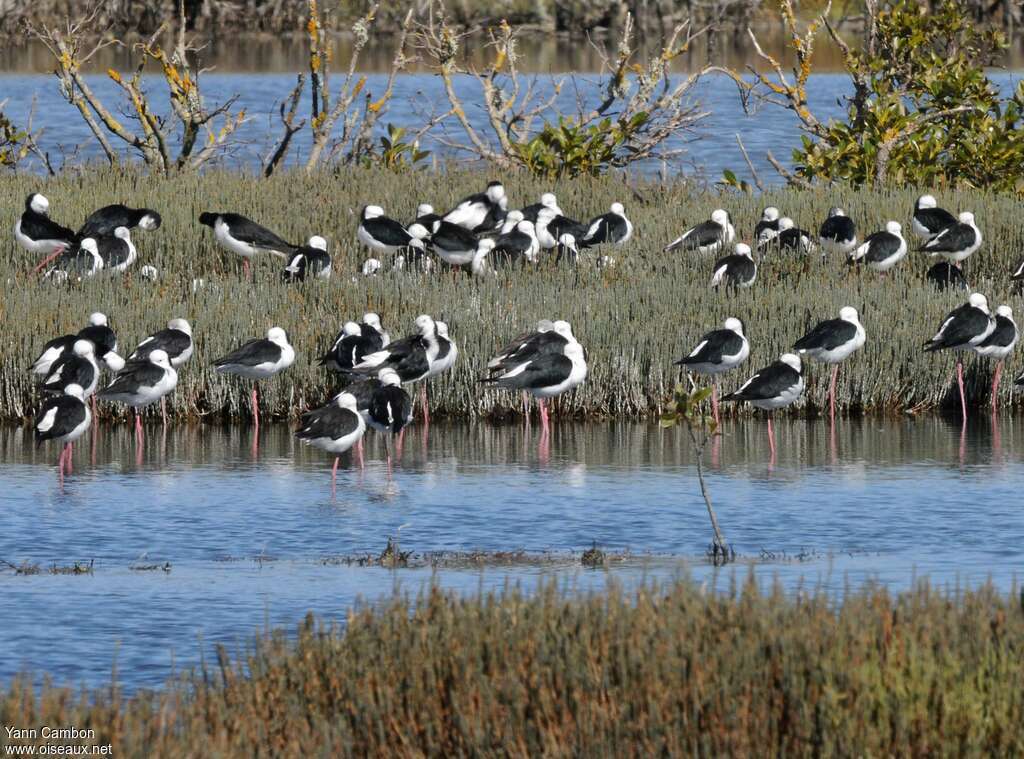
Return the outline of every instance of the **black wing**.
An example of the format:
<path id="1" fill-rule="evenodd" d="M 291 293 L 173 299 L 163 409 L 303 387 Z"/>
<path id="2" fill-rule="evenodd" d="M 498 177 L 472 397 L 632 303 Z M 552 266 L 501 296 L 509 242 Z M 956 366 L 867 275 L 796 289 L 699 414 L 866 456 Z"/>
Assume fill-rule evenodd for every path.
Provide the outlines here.
<path id="1" fill-rule="evenodd" d="M 122 370 L 117 374 L 112 383 L 98 394 L 100 398 L 113 398 L 123 395 L 136 395 L 141 387 L 152 387 L 156 385 L 164 378 L 165 370 L 146 359 L 128 361 Z"/>
<path id="2" fill-rule="evenodd" d="M 38 444 L 46 440 L 59 438 L 68 434 L 84 422 L 86 415 L 86 405 L 78 399 L 70 396 L 63 395 L 45 400 L 35 418 L 35 438 Z M 55 409 L 56 411 L 53 422 L 49 430 L 43 431 L 38 430 L 39 425 L 44 419 L 47 413 Z"/>
<path id="3" fill-rule="evenodd" d="M 925 343 L 925 350 L 929 352 L 947 348 L 952 348 L 968 344 L 970 340 L 985 332 L 989 323 L 989 316 L 979 309 L 972 306 L 968 303 L 957 308 L 948 315 L 942 326 L 940 335 Z"/>
<path id="4" fill-rule="evenodd" d="M 767 367 L 761 370 L 738 390 L 723 397 L 722 401 L 766 400 L 776 398 L 797 384 L 800 380 L 800 375 L 794 368 L 782 361 L 775 361 Z"/>
<path id="5" fill-rule="evenodd" d="M 700 349 L 696 352 L 677 361 L 675 365 L 708 364 L 720 364 L 725 356 L 735 356 L 742 350 L 743 340 L 735 331 L 727 329 L 720 329 L 706 333 L 698 343 Z"/>
<path id="6" fill-rule="evenodd" d="M 228 226 L 230 235 L 236 239 L 259 248 L 274 250 L 287 253 L 295 247 L 270 230 L 241 215 L 233 213 L 218 214 Z"/>
<path id="7" fill-rule="evenodd" d="M 234 365 L 245 366 L 255 366 L 265 363 L 273 363 L 279 360 L 281 356 L 281 348 L 273 342 L 264 338 L 258 338 L 247 342 L 237 349 L 214 361 L 214 366 L 221 367 Z"/>
<path id="8" fill-rule="evenodd" d="M 1017 336 L 1017 329 L 1012 321 L 1000 315 L 996 315 L 996 327 L 991 334 L 983 341 L 978 346 L 979 348 L 996 346 L 1004 348 L 1013 344 Z"/>
<path id="9" fill-rule="evenodd" d="M 382 216 L 364 220 L 362 224 L 369 235 L 383 244 L 396 247 L 407 246 L 412 239 L 411 235 L 399 221 Z"/>
<path id="10" fill-rule="evenodd" d="M 349 370 L 362 361 L 365 356 L 375 352 L 380 349 L 380 342 L 379 335 L 377 341 L 361 335 L 344 335 L 341 340 L 336 341 L 330 350 L 317 360 L 322 365 L 327 365 L 330 370 L 343 372 Z"/>
<path id="11" fill-rule="evenodd" d="M 941 290 L 945 290 L 948 287 L 954 287 L 958 289 L 967 289 L 968 284 L 961 270 L 949 262 L 942 261 L 930 267 L 926 275 L 927 279 L 936 287 Z"/>
<path id="12" fill-rule="evenodd" d="M 948 227 L 922 245 L 921 249 L 930 252 L 954 252 L 964 250 L 975 243 L 976 237 L 974 230 L 970 225 L 959 223 Z"/>
<path id="13" fill-rule="evenodd" d="M 116 335 L 110 327 L 105 325 L 91 325 L 79 331 L 77 335 L 78 338 L 88 340 L 94 344 L 96 355 L 101 358 L 107 353 L 111 351 L 116 351 L 117 345 Z"/>
<path id="14" fill-rule="evenodd" d="M 921 225 L 931 233 L 935 234 L 948 227 L 957 224 L 958 220 L 953 214 L 946 210 L 941 208 L 915 209 L 913 216 Z"/>
<path id="15" fill-rule="evenodd" d="M 565 381 L 571 373 L 573 366 L 572 361 L 563 354 L 547 354 L 535 356 L 527 360 L 525 369 L 511 377 L 503 376 L 496 376 L 485 379 L 481 382 L 497 384 L 502 387 L 512 389 L 529 389 L 551 387 Z"/>
<path id="16" fill-rule="evenodd" d="M 359 417 L 357 413 L 348 408 L 343 408 L 332 402 L 325 406 L 303 414 L 299 430 L 294 434 L 298 439 L 309 440 L 325 438 L 334 440 L 342 438 L 355 432 L 359 426 Z"/>
<path id="17" fill-rule="evenodd" d="M 855 337 L 857 331 L 855 325 L 843 319 L 832 319 L 821 322 L 796 342 L 793 347 L 797 350 L 833 350 L 847 343 Z"/>
<path id="18" fill-rule="evenodd" d="M 839 215 L 830 217 L 825 220 L 820 229 L 819 236 L 821 239 L 836 242 L 843 242 L 854 239 L 856 235 L 856 227 L 851 217 Z"/>
<path id="19" fill-rule="evenodd" d="M 431 242 L 434 247 L 444 251 L 458 252 L 477 248 L 477 238 L 473 233 L 460 226 L 448 222 L 442 221 L 436 232 L 431 235 Z"/>
<path id="20" fill-rule="evenodd" d="M 399 387 L 391 385 L 381 387 L 373 394 L 368 411 L 370 418 L 378 425 L 387 429 L 393 433 L 399 433 L 412 419 L 412 400 L 406 391 Z"/>
<path id="21" fill-rule="evenodd" d="M 71 353 L 63 356 L 55 362 L 52 366 L 46 382 L 42 385 L 42 391 L 52 393 L 60 393 L 71 383 L 77 384 L 84 388 L 88 388 L 94 382 L 96 370 L 94 365 L 85 358 Z"/>
<path id="22" fill-rule="evenodd" d="M 148 337 L 141 342 L 130 356 L 128 360 L 137 359 L 145 359 L 155 350 L 164 350 L 168 355 L 169 359 L 173 360 L 186 351 L 192 344 L 192 338 L 187 334 L 179 330 L 167 328 L 159 331 Z"/>
<path id="23" fill-rule="evenodd" d="M 105 268 L 112 268 L 123 265 L 128 261 L 130 254 L 130 249 L 126 241 L 120 238 L 113 236 L 101 236 L 93 238 L 96 242 L 99 254 L 104 263 Z"/>
<path id="24" fill-rule="evenodd" d="M 724 231 L 723 227 L 717 223 L 709 220 L 701 223 L 693 227 L 667 246 L 664 250 L 695 250 L 700 247 L 710 246 L 723 239 Z"/>
<path id="25" fill-rule="evenodd" d="M 26 211 L 21 218 L 21 232 L 31 239 L 37 241 L 45 240 L 64 241 L 71 245 L 77 239 L 73 231 L 57 223 L 45 215 L 30 211 Z"/>
<path id="26" fill-rule="evenodd" d="M 116 228 L 121 226 L 131 229 L 137 226 L 143 218 L 148 215 L 156 219 L 156 226 L 160 227 L 161 219 L 160 214 L 150 209 L 134 209 L 121 204 L 114 204 L 98 209 L 89 215 L 77 233 L 79 238 L 92 237 L 103 235 L 112 235 Z"/>
<path id="27" fill-rule="evenodd" d="M 880 262 L 885 260 L 895 254 L 902 244 L 900 238 L 893 234 L 887 231 L 880 231 L 870 235 L 865 241 L 868 245 L 868 250 L 863 260 L 867 262 Z"/>

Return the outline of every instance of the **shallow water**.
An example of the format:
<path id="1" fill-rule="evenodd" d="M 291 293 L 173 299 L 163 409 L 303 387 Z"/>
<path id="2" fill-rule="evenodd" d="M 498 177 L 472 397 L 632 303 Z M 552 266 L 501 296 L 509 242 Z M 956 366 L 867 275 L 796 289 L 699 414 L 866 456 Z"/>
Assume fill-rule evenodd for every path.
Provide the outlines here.
<path id="1" fill-rule="evenodd" d="M 707 75 L 693 90 L 690 104 L 699 112 L 709 114 L 690 132 L 678 133 L 664 143 L 664 150 L 687 149 L 680 163 L 665 167 L 656 159 L 634 167 L 649 174 L 682 172 L 717 182 L 727 168 L 742 179 L 753 180 L 735 138 L 741 137 L 760 178 L 768 185 L 783 183 L 767 159 L 769 151 L 784 165 L 791 167 L 792 150 L 799 144 L 801 134 L 796 116 L 783 108 L 765 106 L 744 114 L 735 84 L 722 74 Z M 215 73 L 203 76 L 203 92 L 208 104 L 221 103 L 238 95 L 237 108 L 244 108 L 250 119 L 236 131 L 237 145 L 223 160 L 226 166 L 258 169 L 266 162 L 282 133 L 277 108 L 295 85 L 294 73 Z M 71 164 L 102 159 L 101 151 L 75 108 L 61 98 L 55 77 L 42 74 L 0 74 L 0 100 L 7 99 L 6 113 L 16 124 L 26 124 L 34 106 L 36 126 L 46 128 L 38 141 L 58 170 L 66 158 Z M 448 108 L 440 78 L 427 73 L 399 75 L 385 116 L 379 121 L 378 132 L 383 133 L 388 122 L 415 131 L 432 117 L 442 115 Z M 852 92 L 848 78 L 841 73 L 814 74 L 808 84 L 808 103 L 812 112 L 822 121 L 846 116 L 843 96 Z M 602 92 L 597 74 L 578 74 L 574 86 L 567 82 L 555 106 L 567 116 L 599 104 Z M 433 151 L 434 158 L 463 160 L 472 157 L 438 141 L 467 143 L 453 122 L 427 133 L 419 147 Z M 486 114 L 479 106 L 479 85 L 470 76 L 457 77 L 455 87 L 466 105 L 470 121 L 487 135 Z M 102 73 L 85 76 L 92 89 L 107 103 L 118 103 L 120 88 Z M 308 128 L 295 136 L 286 165 L 302 164 L 311 144 Z M 166 84 L 159 78 L 147 77 L 147 86 L 160 96 L 154 98 L 153 109 L 162 115 L 166 110 Z M 992 80 L 1006 93 L 1024 76 L 1024 72 L 991 72 Z M 563 74 L 540 73 L 536 92 L 541 101 Z M 386 74 L 368 74 L 366 90 L 379 96 L 385 89 Z M 308 98 L 304 98 L 298 117 L 308 117 Z M 546 117 L 555 122 L 557 113 L 551 112 Z"/>
<path id="2" fill-rule="evenodd" d="M 264 625 L 293 627 L 307 611 L 338 620 L 357 599 L 376 600 L 398 589 L 414 594 L 432 580 L 463 593 L 521 583 L 528 588 L 546 576 L 582 590 L 603 586 L 611 578 L 628 586 L 687 573 L 722 585 L 755 563 L 760 581 L 825 587 L 835 591 L 871 579 L 902 589 L 924 574 L 943 587 L 992 581 L 1009 590 L 1024 565 L 1024 514 L 1018 496 L 1024 486 L 1024 420 L 1009 418 L 973 421 L 966 429 L 939 417 L 891 421 L 840 421 L 833 432 L 822 422 L 791 421 L 778 423 L 779 454 L 771 460 L 763 424 L 755 418 L 726 423 L 724 437 L 708 453 L 709 485 L 725 534 L 744 561 L 720 576 L 701 558 L 710 534 L 690 451 L 680 432 L 642 423 L 556 424 L 547 451 L 539 447 L 537 427 L 434 424 L 426 441 L 421 428 L 411 427 L 402 459 L 388 478 L 379 441 L 369 438 L 365 473 L 343 460 L 337 497 L 331 498 L 328 456 L 296 445 L 286 425 L 264 426 L 254 454 L 250 429 L 242 427 L 150 427 L 141 457 L 126 427 L 104 427 L 75 446 L 75 472 L 60 486 L 53 466 L 57 451 L 32 447 L 27 429 L 0 429 L 0 493 L 0 560 L 49 566 L 95 561 L 92 575 L 0 575 L 0 683 L 22 670 L 51 674 L 57 682 L 104 684 L 116 660 L 119 678 L 129 689 L 159 685 L 176 669 L 192 666 L 218 642 L 238 651 Z M 331 558 L 380 553 L 389 535 L 400 535 L 403 551 L 522 550 L 554 553 L 556 560 L 541 566 L 394 570 L 338 565 Z M 584 569 L 568 555 L 593 543 L 635 555 L 608 571 Z M 135 571 L 133 567 L 167 563 L 171 571 Z"/>

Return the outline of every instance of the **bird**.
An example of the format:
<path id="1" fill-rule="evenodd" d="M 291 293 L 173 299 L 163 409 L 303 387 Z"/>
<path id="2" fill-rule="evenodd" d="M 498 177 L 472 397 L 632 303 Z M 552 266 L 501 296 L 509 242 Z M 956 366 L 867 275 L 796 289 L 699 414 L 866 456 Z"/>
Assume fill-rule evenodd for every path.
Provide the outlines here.
<path id="1" fill-rule="evenodd" d="M 823 255 L 829 252 L 837 253 L 846 256 L 857 247 L 858 243 L 855 223 L 841 207 L 833 207 L 829 211 L 826 219 L 821 226 L 819 232 L 819 242 L 823 250 Z"/>
<path id="2" fill-rule="evenodd" d="M 586 230 L 582 237 L 576 241 L 581 247 L 591 247 L 603 244 L 623 245 L 631 239 L 634 229 L 632 222 L 626 217 L 623 204 L 618 202 L 611 203 L 609 212 L 600 215 L 592 219 L 586 226 Z"/>
<path id="3" fill-rule="evenodd" d="M 41 386 L 42 392 L 48 394 L 61 394 L 69 384 L 74 384 L 82 388 L 84 397 L 92 396 L 97 386 L 99 378 L 99 368 L 95 358 L 93 342 L 80 338 L 75 341 L 72 351 L 64 355 L 53 363 L 50 371 L 45 377 Z"/>
<path id="4" fill-rule="evenodd" d="M 97 240 L 93 238 L 85 238 L 76 245 L 63 251 L 56 260 L 53 266 L 44 276 L 55 282 L 65 282 L 73 277 L 79 281 L 92 277 L 104 269 L 104 262 L 99 250 Z"/>
<path id="5" fill-rule="evenodd" d="M 924 344 L 925 352 L 931 352 L 949 349 L 957 352 L 956 371 L 962 409 L 963 421 L 966 425 L 967 411 L 963 381 L 963 372 L 962 351 L 972 350 L 983 342 L 994 330 L 996 325 L 990 314 L 986 298 L 983 294 L 975 292 L 970 295 L 967 302 L 949 313 L 942 322 L 936 334 Z"/>
<path id="6" fill-rule="evenodd" d="M 565 347 L 570 340 L 574 339 L 569 322 L 562 320 L 553 322 L 542 318 L 538 323 L 536 329 L 519 334 L 500 350 L 487 364 L 487 370 L 490 375 L 501 374 L 531 358 L 546 354 L 563 354 Z"/>
<path id="7" fill-rule="evenodd" d="M 112 204 L 96 210 L 89 215 L 76 234 L 79 239 L 90 237 L 109 236 L 113 234 L 117 228 L 124 227 L 130 230 L 137 227 L 147 231 L 158 230 L 162 223 L 162 217 L 157 211 L 146 208 L 133 209 L 122 204 Z"/>
<path id="8" fill-rule="evenodd" d="M 479 243 L 477 249 L 469 266 L 470 272 L 473 276 L 482 276 L 490 271 L 493 273 L 493 268 L 489 267 L 487 258 L 494 249 L 496 243 L 494 238 L 482 238 Z"/>
<path id="9" fill-rule="evenodd" d="M 508 233 L 495 238 L 494 246 L 489 255 L 494 261 L 509 264 L 515 264 L 536 263 L 539 255 L 540 245 L 535 233 L 534 223 L 525 220 L 518 223 L 515 229 Z"/>
<path id="10" fill-rule="evenodd" d="M 856 309 L 850 306 L 840 308 L 839 317 L 820 322 L 796 342 L 792 348 L 799 354 L 807 356 L 821 362 L 833 365 L 828 394 L 830 409 L 830 419 L 834 419 L 836 382 L 840 363 L 865 345 L 866 334 Z"/>
<path id="11" fill-rule="evenodd" d="M 462 227 L 443 220 L 436 220 L 433 225 L 430 240 L 430 246 L 434 253 L 445 262 L 453 266 L 460 266 L 471 263 L 479 247 L 480 242 L 473 233 Z"/>
<path id="12" fill-rule="evenodd" d="M 329 279 L 332 273 L 332 260 L 327 250 L 327 240 L 320 236 L 314 235 L 309 238 L 306 245 L 296 248 L 292 254 L 290 259 L 282 272 L 282 282 L 302 282 L 308 278 Z"/>
<path id="13" fill-rule="evenodd" d="M 979 355 L 986 358 L 993 358 L 997 360 L 991 391 L 991 406 L 994 413 L 997 406 L 998 390 L 1003 366 L 1005 359 L 1014 348 L 1019 338 L 1019 332 L 1013 317 L 1012 308 L 1007 305 L 1001 305 L 996 308 L 995 315 L 995 328 L 985 339 L 974 347 L 974 351 Z"/>
<path id="14" fill-rule="evenodd" d="M 318 358 L 319 364 L 334 372 L 347 372 L 362 361 L 365 356 L 377 352 L 387 345 L 390 339 L 386 331 L 384 331 L 378 315 L 374 313 L 368 313 L 363 315 L 362 324 L 351 321 L 345 323 L 328 351 Z"/>
<path id="15" fill-rule="evenodd" d="M 124 273 L 137 259 L 137 251 L 127 227 L 119 226 L 114 230 L 113 234 L 86 238 L 95 240 L 97 251 L 103 263 L 102 270 L 107 271 Z"/>
<path id="16" fill-rule="evenodd" d="M 141 444 L 143 435 L 141 420 L 141 409 L 163 398 L 176 388 L 178 377 L 176 370 L 171 366 L 168 355 L 164 350 L 156 349 L 144 358 L 130 360 L 107 387 L 100 391 L 99 399 L 123 403 L 135 409 L 135 425 L 137 442 Z M 166 426 L 166 415 L 162 420 Z"/>
<path id="17" fill-rule="evenodd" d="M 519 222 L 524 221 L 525 217 L 521 210 L 514 210 L 507 213 L 498 229 L 498 235 L 507 234 L 516 228 Z M 536 220 L 533 220 L 536 226 Z"/>
<path id="18" fill-rule="evenodd" d="M 365 260 L 361 268 L 361 274 L 365 277 L 376 276 L 380 271 L 382 267 L 382 262 L 376 258 L 370 258 Z"/>
<path id="19" fill-rule="evenodd" d="M 779 209 L 775 207 L 770 206 L 763 209 L 761 218 L 757 223 L 754 230 L 754 241 L 757 246 L 760 247 L 778 234 L 779 229 L 780 213 Z"/>
<path id="20" fill-rule="evenodd" d="M 539 202 L 527 206 L 521 209 L 522 219 L 537 223 L 538 215 L 542 210 L 547 209 L 551 210 L 557 215 L 562 215 L 562 211 L 558 204 L 555 194 L 550 192 L 546 192 L 541 195 Z"/>
<path id="21" fill-rule="evenodd" d="M 490 231 L 499 226 L 504 219 L 507 209 L 507 197 L 504 186 L 498 181 L 491 181 L 484 192 L 470 195 L 462 199 L 449 211 L 443 216 L 444 220 L 474 232 Z"/>
<path id="22" fill-rule="evenodd" d="M 975 223 L 974 215 L 970 212 L 961 212 L 956 223 L 945 228 L 921 245 L 920 250 L 927 252 L 933 256 L 937 255 L 958 266 L 966 259 L 980 248 L 983 240 L 981 232 Z"/>
<path id="23" fill-rule="evenodd" d="M 946 261 L 940 261 L 929 268 L 926 274 L 926 279 L 934 285 L 940 291 L 950 288 L 965 290 L 969 288 L 967 281 L 961 269 Z"/>
<path id="24" fill-rule="evenodd" d="M 431 365 L 427 378 L 437 376 L 450 369 L 456 362 L 458 355 L 458 348 L 455 342 L 450 338 L 448 326 L 445 322 L 435 321 L 436 336 L 438 343 L 438 353 Z"/>
<path id="25" fill-rule="evenodd" d="M 735 231 L 728 214 L 724 209 L 717 209 L 711 213 L 711 218 L 688 229 L 663 249 L 665 252 L 677 250 L 696 251 L 703 254 L 716 253 L 726 245 L 732 244 L 735 239 Z"/>
<path id="26" fill-rule="evenodd" d="M 411 423 L 413 416 L 413 402 L 410 396 L 401 386 L 401 380 L 396 370 L 384 366 L 375 377 L 367 377 L 349 386 L 348 391 L 353 393 L 359 401 L 359 408 L 369 426 L 385 435 L 385 447 L 389 469 L 391 464 L 391 446 L 389 441 L 397 435 L 396 454 L 401 457 L 402 443 L 405 428 Z"/>
<path id="27" fill-rule="evenodd" d="M 123 366 L 124 360 L 117 356 L 118 343 L 115 332 L 109 325 L 106 315 L 100 312 L 95 312 L 89 315 L 89 325 L 78 332 L 77 337 L 89 341 L 93 344 L 96 358 L 104 361 L 112 370 L 117 371 Z"/>
<path id="28" fill-rule="evenodd" d="M 795 402 L 804 392 L 805 385 L 800 356 L 792 353 L 783 353 L 779 359 L 756 373 L 741 386 L 738 390 L 723 397 L 722 401 L 745 401 L 758 408 L 769 411 L 785 407 Z M 771 416 L 768 415 L 768 432 L 770 449 L 773 457 L 776 450 Z"/>
<path id="29" fill-rule="evenodd" d="M 246 274 L 251 276 L 249 259 L 261 251 L 287 260 L 291 255 L 295 247 L 270 230 L 239 214 L 214 212 L 207 211 L 200 214 L 199 219 L 200 224 L 212 228 L 216 239 L 224 248 L 242 257 L 243 267 Z"/>
<path id="30" fill-rule="evenodd" d="M 579 242 L 586 236 L 588 228 L 581 223 L 558 213 L 554 209 L 544 208 L 539 211 L 537 220 L 535 224 L 535 231 L 541 248 L 548 250 L 561 247 L 577 255 Z"/>
<path id="31" fill-rule="evenodd" d="M 435 321 L 428 315 L 422 314 L 415 318 L 416 332 L 404 338 L 390 343 L 379 351 L 365 356 L 362 361 L 353 366 L 352 373 L 366 375 L 377 375 L 380 369 L 386 367 L 394 369 L 403 383 L 416 382 L 427 378 L 440 350 Z M 429 412 L 426 405 L 426 390 L 425 385 L 422 390 L 425 422 L 429 420 Z"/>
<path id="32" fill-rule="evenodd" d="M 331 478 L 332 497 L 336 492 L 336 477 L 341 454 L 349 450 L 361 440 L 366 428 L 366 423 L 357 408 L 357 400 L 351 393 L 341 392 L 327 405 L 307 412 L 302 416 L 299 429 L 294 435 L 302 442 L 335 455 Z"/>
<path id="33" fill-rule="evenodd" d="M 509 362 L 500 370 L 479 381 L 505 389 L 525 391 L 538 399 L 542 424 L 542 437 L 546 438 L 549 433 L 549 421 L 545 400 L 556 397 L 582 384 L 587 377 L 588 369 L 583 348 L 572 334 L 570 326 L 565 322 L 569 337 L 559 353 L 535 353 L 523 357 L 515 363 Z"/>
<path id="34" fill-rule="evenodd" d="M 143 339 L 129 356 L 129 360 L 139 360 L 144 359 L 155 350 L 162 350 L 167 354 L 171 365 L 176 368 L 187 362 L 194 353 L 194 344 L 192 327 L 188 321 L 182 318 L 174 318 L 167 323 L 167 327 L 152 334 Z"/>
<path id="35" fill-rule="evenodd" d="M 275 326 L 268 330 L 265 337 L 250 340 L 235 350 L 217 359 L 213 363 L 217 372 L 230 374 L 254 380 L 251 398 L 253 422 L 257 430 L 259 426 L 257 380 L 270 378 L 291 366 L 295 359 L 295 352 L 284 329 Z"/>
<path id="36" fill-rule="evenodd" d="M 889 271 L 901 260 L 905 257 L 907 250 L 907 244 L 902 235 L 902 228 L 900 223 L 895 221 L 887 221 L 885 230 L 872 233 L 850 255 L 849 260 L 852 264 L 862 262 L 872 270 L 882 273 Z"/>
<path id="37" fill-rule="evenodd" d="M 739 318 L 729 317 L 724 322 L 722 328 L 713 330 L 704 334 L 694 349 L 685 357 L 674 363 L 694 373 L 712 376 L 712 411 L 716 423 L 720 423 L 717 393 L 718 380 L 717 376 L 734 369 L 747 360 L 750 352 L 749 342 L 745 334 L 744 324 Z"/>
<path id="38" fill-rule="evenodd" d="M 84 434 L 91 424 L 92 414 L 85 401 L 83 388 L 73 383 L 65 387 L 62 394 L 45 399 L 35 418 L 35 438 L 37 447 L 46 441 L 54 440 L 63 446 L 58 462 L 58 475 L 62 478 L 65 471 L 71 472 L 71 460 L 73 443 Z"/>
<path id="39" fill-rule="evenodd" d="M 735 253 L 724 257 L 715 262 L 710 283 L 710 287 L 715 289 L 724 284 L 728 288 L 747 288 L 754 284 L 757 274 L 757 265 L 753 259 L 750 246 L 744 243 L 738 243 L 735 247 Z"/>
<path id="40" fill-rule="evenodd" d="M 112 330 L 107 326 L 108 322 L 106 315 L 98 311 L 89 316 L 89 325 L 75 334 L 66 334 L 48 341 L 44 346 L 42 351 L 30 367 L 30 372 L 39 375 L 48 375 L 56 361 L 72 352 L 75 342 L 79 339 L 89 340 L 95 347 L 96 356 L 102 358 L 108 354 L 116 351 L 117 342 Z M 114 366 L 109 367 L 117 371 L 116 361 Z"/>
<path id="41" fill-rule="evenodd" d="M 357 239 L 372 250 L 381 253 L 394 253 L 405 248 L 424 249 L 424 244 L 422 240 L 415 236 L 398 221 L 385 216 L 383 207 L 375 205 L 367 205 L 363 209 L 359 226 L 357 230 Z"/>
<path id="42" fill-rule="evenodd" d="M 441 219 L 440 215 L 436 213 L 434 208 L 431 204 L 423 203 L 418 205 L 416 213 L 416 217 L 413 224 L 418 224 L 426 229 L 432 229 L 434 222 Z"/>
<path id="43" fill-rule="evenodd" d="M 373 312 L 367 312 L 363 316 L 359 324 L 363 336 L 371 339 L 374 350 L 379 350 L 387 346 L 390 342 L 390 334 L 384 329 L 379 315 Z"/>
<path id="44" fill-rule="evenodd" d="M 912 215 L 912 230 L 919 237 L 926 240 L 930 239 L 946 228 L 957 223 L 956 217 L 947 210 L 937 207 L 937 202 L 933 195 L 927 194 L 921 196 L 916 200 Z"/>
<path id="45" fill-rule="evenodd" d="M 778 220 L 778 227 L 777 234 L 767 242 L 767 246 L 775 245 L 781 250 L 789 250 L 807 253 L 814 248 L 814 242 L 809 232 L 795 226 L 795 222 L 790 217 L 783 217 Z"/>
<path id="46" fill-rule="evenodd" d="M 15 223 L 14 230 L 15 241 L 28 252 L 47 256 L 37 265 L 35 272 L 40 271 L 58 256 L 75 245 L 77 238 L 74 232 L 52 220 L 48 215 L 50 204 L 48 199 L 40 193 L 33 193 L 26 197 L 24 211 Z"/>

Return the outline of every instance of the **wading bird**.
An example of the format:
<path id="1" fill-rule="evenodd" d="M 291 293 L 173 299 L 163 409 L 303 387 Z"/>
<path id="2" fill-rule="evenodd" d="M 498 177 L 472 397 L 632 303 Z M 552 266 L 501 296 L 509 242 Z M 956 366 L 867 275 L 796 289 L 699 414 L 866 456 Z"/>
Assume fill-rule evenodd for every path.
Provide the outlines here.
<path id="1" fill-rule="evenodd" d="M 779 359 L 756 373 L 736 391 L 723 397 L 722 401 L 748 402 L 757 408 L 770 411 L 788 406 L 800 398 L 805 388 L 801 359 L 797 354 L 785 353 Z M 770 412 L 768 418 L 768 431 L 770 450 L 774 457 L 776 449 Z"/>
<path id="2" fill-rule="evenodd" d="M 806 355 L 818 361 L 833 365 L 828 391 L 830 414 L 830 419 L 834 419 L 836 383 L 840 364 L 865 344 L 866 334 L 855 308 L 847 306 L 840 309 L 839 318 L 822 321 L 795 343 L 793 347 L 799 354 Z"/>
<path id="3" fill-rule="evenodd" d="M 720 423 L 718 399 L 718 376 L 735 368 L 747 360 L 750 352 L 749 342 L 745 334 L 743 322 L 736 317 L 728 317 L 723 324 L 723 328 L 710 331 L 703 335 L 695 348 L 685 357 L 674 363 L 696 373 L 712 377 L 712 408 L 715 422 Z"/>
<path id="4" fill-rule="evenodd" d="M 972 293 L 967 302 L 948 314 L 933 337 L 924 343 L 925 352 L 952 350 L 957 353 L 956 364 L 956 374 L 961 402 L 963 423 L 966 424 L 967 412 L 963 380 L 963 367 L 962 352 L 972 350 L 983 342 L 994 330 L 996 325 L 990 314 L 985 296 L 979 293 Z"/>

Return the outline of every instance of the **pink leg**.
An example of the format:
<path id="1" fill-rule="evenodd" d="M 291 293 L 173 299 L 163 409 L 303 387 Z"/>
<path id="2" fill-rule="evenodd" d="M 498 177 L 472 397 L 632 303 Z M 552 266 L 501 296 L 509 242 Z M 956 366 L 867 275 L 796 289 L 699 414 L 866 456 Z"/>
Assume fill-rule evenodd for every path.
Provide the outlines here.
<path id="1" fill-rule="evenodd" d="M 994 413 L 996 411 L 998 403 L 998 392 L 1003 364 L 1002 359 L 997 363 L 994 376 L 991 394 L 991 406 Z"/>
<path id="2" fill-rule="evenodd" d="M 332 469 L 332 476 L 331 485 L 332 499 L 336 494 L 336 477 L 337 471 L 340 461 L 340 456 L 336 456 Z"/>
<path id="3" fill-rule="evenodd" d="M 772 423 L 772 419 L 769 415 L 768 420 L 768 433 L 770 449 L 772 456 L 774 457 L 776 449 Z"/>
<path id="4" fill-rule="evenodd" d="M 65 460 L 65 469 L 68 474 L 71 474 L 73 471 L 73 443 L 66 443 L 66 450 L 67 454 Z"/>
<path id="5" fill-rule="evenodd" d="M 96 402 L 96 398 L 94 393 L 90 398 L 92 418 L 94 427 L 98 425 L 97 413 Z"/>
<path id="6" fill-rule="evenodd" d="M 363 447 L 363 441 L 361 437 L 356 444 L 356 451 L 358 463 L 361 470 L 365 468 L 364 462 Z"/>
<path id="7" fill-rule="evenodd" d="M 425 381 L 421 388 L 421 402 L 423 414 L 424 426 L 429 425 L 430 420 L 429 413 L 427 390 L 427 388 Z"/>
<path id="8" fill-rule="evenodd" d="M 522 393 L 523 412 L 524 420 L 528 425 L 530 420 L 529 403 L 529 395 L 525 389 Z"/>
<path id="9" fill-rule="evenodd" d="M 720 425 L 719 408 L 717 397 L 717 381 L 713 381 L 711 389 L 711 397 L 714 421 L 717 427 Z"/>
<path id="10" fill-rule="evenodd" d="M 963 366 L 962 359 L 958 357 L 957 362 L 957 374 L 958 384 L 962 408 L 962 416 L 965 423 L 968 415 L 967 414 L 963 377 Z"/>
<path id="11" fill-rule="evenodd" d="M 254 426 L 258 429 L 259 427 L 259 419 L 258 400 L 257 385 L 254 384 L 251 396 L 251 403 Z"/>
<path id="12" fill-rule="evenodd" d="M 243 258 L 243 270 L 246 278 L 252 280 L 252 274 L 249 260 L 247 258 Z"/>
<path id="13" fill-rule="evenodd" d="M 835 394 L 837 377 L 839 368 L 838 363 L 833 367 L 829 389 L 830 415 L 830 419 L 834 420 L 835 416 Z"/>
<path id="14" fill-rule="evenodd" d="M 63 473 L 64 464 L 67 452 L 67 445 L 62 446 L 58 461 L 58 472 L 61 476 Z"/>
<path id="15" fill-rule="evenodd" d="M 37 266 L 33 271 L 33 273 L 39 273 L 65 250 L 65 247 L 59 246 Z"/>
<path id="16" fill-rule="evenodd" d="M 538 399 L 538 405 L 539 407 L 542 425 L 542 434 L 546 436 L 549 432 L 549 418 L 547 404 L 544 399 Z"/>
<path id="17" fill-rule="evenodd" d="M 135 409 L 135 429 L 137 441 L 140 445 L 143 437 L 143 430 L 141 420 L 141 413 L 139 409 Z"/>
<path id="18" fill-rule="evenodd" d="M 401 461 L 404 441 L 405 427 L 399 432 L 396 447 L 396 457 Z M 390 464 L 390 453 L 389 455 L 389 466 Z"/>

